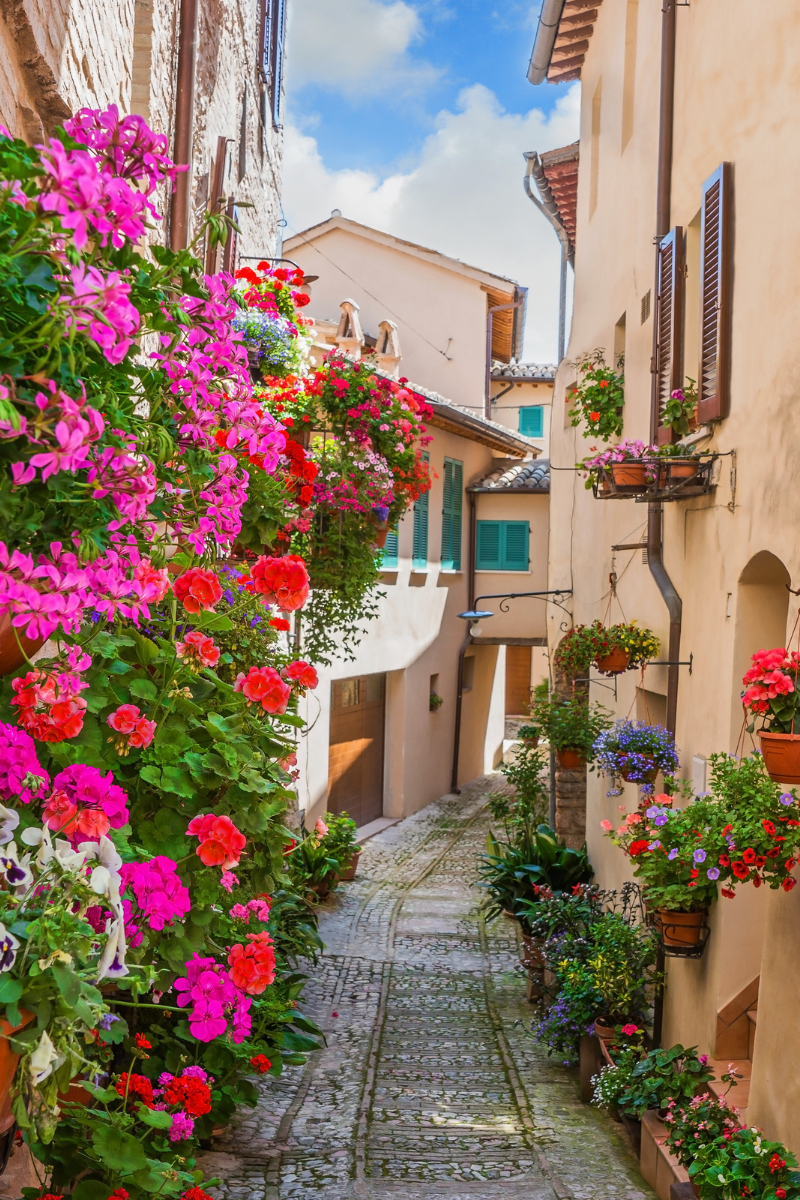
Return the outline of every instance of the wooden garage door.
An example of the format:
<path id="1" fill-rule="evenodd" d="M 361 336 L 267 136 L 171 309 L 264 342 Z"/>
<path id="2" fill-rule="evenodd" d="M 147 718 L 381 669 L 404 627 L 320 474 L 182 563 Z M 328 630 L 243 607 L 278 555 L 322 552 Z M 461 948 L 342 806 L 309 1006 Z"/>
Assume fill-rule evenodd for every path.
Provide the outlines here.
<path id="1" fill-rule="evenodd" d="M 526 713 L 530 700 L 530 691 L 532 651 L 530 646 L 506 646 L 506 686 L 505 709 L 506 715 L 522 715 Z"/>
<path id="2" fill-rule="evenodd" d="M 332 682 L 329 764 L 329 791 L 328 810 L 334 813 L 347 812 L 360 827 L 383 815 L 385 675 L 376 674 Z"/>

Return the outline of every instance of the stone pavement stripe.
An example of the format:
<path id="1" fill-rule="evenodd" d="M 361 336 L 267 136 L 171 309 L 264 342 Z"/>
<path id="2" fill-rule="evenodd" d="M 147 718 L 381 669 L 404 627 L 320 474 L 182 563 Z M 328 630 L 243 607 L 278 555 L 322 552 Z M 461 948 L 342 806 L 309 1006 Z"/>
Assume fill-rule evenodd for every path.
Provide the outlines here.
<path id="1" fill-rule="evenodd" d="M 321 933 L 327 947 L 317 967 L 311 967 L 303 1009 L 326 1031 L 327 1042 L 305 1065 L 258 1081 L 259 1107 L 238 1114 L 236 1124 L 197 1165 L 224 1180 L 214 1194 L 222 1200 L 617 1200 L 652 1200 L 624 1138 L 605 1114 L 580 1103 L 574 1074 L 550 1058 L 529 1032 L 533 1011 L 525 1001 L 516 923 L 501 919 L 489 925 L 480 918 L 475 866 L 490 822 L 486 794 L 505 785 L 493 776 L 466 786 L 460 797 L 446 797 L 366 843 L 359 878 L 338 893 L 332 905 L 321 910 Z"/>

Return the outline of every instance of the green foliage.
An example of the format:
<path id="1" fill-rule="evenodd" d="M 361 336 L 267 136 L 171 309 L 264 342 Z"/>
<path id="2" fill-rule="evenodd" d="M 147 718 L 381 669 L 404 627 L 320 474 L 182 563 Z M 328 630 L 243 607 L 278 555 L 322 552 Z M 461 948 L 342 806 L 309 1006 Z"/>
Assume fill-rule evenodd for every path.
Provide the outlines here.
<path id="1" fill-rule="evenodd" d="M 606 366 L 603 352 L 597 349 L 593 354 L 576 364 L 581 377 L 572 392 L 573 407 L 568 411 L 572 426 L 577 427 L 583 422 L 582 437 L 598 437 L 606 441 L 621 436 L 623 427 L 624 377 L 622 371 L 616 372 Z"/>
<path id="2" fill-rule="evenodd" d="M 668 427 L 679 437 L 686 437 L 690 431 L 690 423 L 696 420 L 698 397 L 697 385 L 694 380 L 689 379 L 683 389 L 677 389 L 671 393 L 664 406 L 661 419 L 661 424 Z M 682 453 L 686 453 L 685 447 Z"/>
<path id="3" fill-rule="evenodd" d="M 556 750 L 575 749 L 589 762 L 593 760 L 595 740 L 601 732 L 612 724 L 612 714 L 602 705 L 589 702 L 588 693 L 577 692 L 565 698 L 554 694 L 547 705 L 540 704 L 537 709 L 538 724 L 549 743 Z"/>
<path id="4" fill-rule="evenodd" d="M 758 1128 L 751 1127 L 746 1129 L 738 1129 L 729 1137 L 722 1136 L 709 1143 L 700 1145 L 688 1169 L 690 1179 L 698 1186 L 701 1200 L 739 1200 L 743 1195 L 756 1200 L 797 1200 L 800 1196 L 800 1174 L 797 1170 L 797 1159 L 782 1143 L 768 1140 Z"/>
<path id="5" fill-rule="evenodd" d="M 336 860 L 339 870 L 347 865 L 354 854 L 360 851 L 356 837 L 357 827 L 355 821 L 345 812 L 337 814 L 325 813 L 323 818 L 328 830 L 324 837 L 325 846 L 327 854 Z"/>
<path id="6" fill-rule="evenodd" d="M 516 749 L 514 755 L 508 761 L 504 761 L 500 769 L 502 773 L 515 790 L 515 800 L 507 799 L 509 817 L 516 823 L 522 820 L 532 820 L 536 824 L 544 819 L 549 809 L 549 786 L 547 756 L 543 750 L 523 741 Z M 499 808 L 496 815 L 501 815 Z"/>
<path id="7" fill-rule="evenodd" d="M 686 1104 L 678 1105 L 673 1099 L 668 1103 L 665 1121 L 668 1133 L 667 1147 L 685 1169 L 691 1165 L 700 1149 L 713 1143 L 726 1133 L 731 1134 L 738 1126 L 734 1110 L 729 1104 L 726 1095 L 719 1097 L 708 1091 L 693 1096 Z M 727 1082 L 734 1082 L 734 1073 L 727 1073 L 722 1078 Z"/>
<path id="8" fill-rule="evenodd" d="M 493 919 L 505 911 L 517 914 L 526 901 L 535 903 L 536 889 L 547 888 L 554 892 L 563 891 L 590 880 L 593 872 L 584 846 L 580 851 L 569 849 L 547 825 L 528 823 L 516 830 L 515 842 L 501 842 L 490 831 L 487 835 L 487 852 L 478 860 L 479 886 L 487 892 L 484 906 L 487 917 Z"/>
<path id="9" fill-rule="evenodd" d="M 618 649 L 629 653 L 628 670 L 655 658 L 660 649 L 660 643 L 650 630 L 639 627 L 636 622 L 605 626 L 599 620 L 588 626 L 581 625 L 570 630 L 559 643 L 554 658 L 554 667 L 570 677 L 586 676 L 592 663 Z"/>
<path id="10" fill-rule="evenodd" d="M 701 1086 L 714 1078 L 714 1072 L 708 1065 L 708 1056 L 697 1056 L 696 1047 L 685 1048 L 679 1043 L 668 1049 L 655 1048 L 633 1067 L 628 1088 L 619 1098 L 620 1110 L 640 1119 L 645 1110 L 654 1109 L 665 1112 L 671 1099 L 680 1105 L 691 1100 Z"/>

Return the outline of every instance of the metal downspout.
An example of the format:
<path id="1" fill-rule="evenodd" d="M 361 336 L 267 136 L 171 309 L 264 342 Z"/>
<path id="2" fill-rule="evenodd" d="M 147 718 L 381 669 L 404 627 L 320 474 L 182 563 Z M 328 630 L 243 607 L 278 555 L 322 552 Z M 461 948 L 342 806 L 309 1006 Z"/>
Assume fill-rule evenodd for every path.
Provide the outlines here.
<path id="1" fill-rule="evenodd" d="M 561 245 L 560 293 L 559 311 L 558 362 L 562 361 L 565 351 L 567 275 L 567 265 L 569 261 L 574 266 L 574 251 L 567 232 L 560 218 L 558 209 L 547 182 L 537 151 L 530 151 L 523 154 L 527 165 L 523 181 L 523 186 L 528 197 L 547 219 L 556 232 Z M 532 175 L 542 198 L 535 197 L 530 183 Z"/>
<path id="2" fill-rule="evenodd" d="M 176 164 L 187 165 L 190 169 L 180 172 L 176 177 L 175 189 L 171 197 L 170 216 L 170 246 L 173 251 L 179 251 L 186 248 L 189 242 L 191 173 L 196 51 L 198 0 L 181 0 L 176 88 L 174 160 Z"/>
<path id="3" fill-rule="evenodd" d="M 466 634 L 459 651 L 453 753 L 451 776 L 451 793 L 460 794 L 458 783 L 458 775 L 463 689 L 463 671 L 465 652 L 473 640 L 468 625 Z M 469 531 L 468 602 L 469 611 L 473 609 L 475 598 L 476 524 L 476 498 L 474 493 L 468 491 L 469 505 Z"/>

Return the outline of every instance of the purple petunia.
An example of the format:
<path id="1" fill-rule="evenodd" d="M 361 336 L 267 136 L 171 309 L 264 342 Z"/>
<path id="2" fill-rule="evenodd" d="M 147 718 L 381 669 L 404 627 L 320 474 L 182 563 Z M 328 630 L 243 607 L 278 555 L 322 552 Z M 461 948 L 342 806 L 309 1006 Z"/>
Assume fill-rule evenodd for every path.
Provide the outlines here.
<path id="1" fill-rule="evenodd" d="M 707 877 L 712 880 L 718 880 L 720 873 L 719 868 L 713 867 L 707 870 Z"/>
<path id="2" fill-rule="evenodd" d="M 695 863 L 700 863 L 704 862 L 707 856 L 705 850 L 698 848 L 693 853 L 693 859 Z"/>
<path id="3" fill-rule="evenodd" d="M 668 855 L 669 860 L 673 860 L 678 857 L 679 852 L 678 848 L 673 848 Z"/>
<path id="4" fill-rule="evenodd" d="M 785 806 L 791 805 L 794 801 L 794 797 L 789 793 L 783 793 L 780 797 L 780 803 Z"/>

